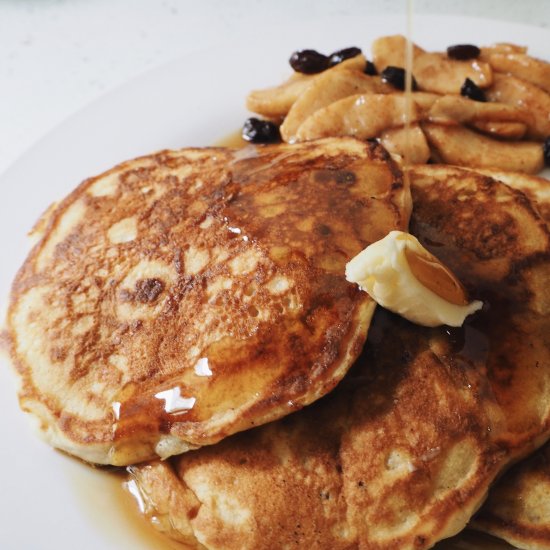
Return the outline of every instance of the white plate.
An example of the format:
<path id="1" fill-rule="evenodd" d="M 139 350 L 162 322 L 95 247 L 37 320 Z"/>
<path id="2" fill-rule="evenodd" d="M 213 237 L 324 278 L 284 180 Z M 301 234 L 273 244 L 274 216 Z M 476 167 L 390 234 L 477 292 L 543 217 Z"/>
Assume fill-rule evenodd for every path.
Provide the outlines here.
<path id="1" fill-rule="evenodd" d="M 103 97 L 66 121 L 33 147 L 0 180 L 1 200 L 0 209 L 0 297 L 5 305 L 12 277 L 28 251 L 25 235 L 39 215 L 52 202 L 62 197 L 84 178 L 98 173 L 120 161 L 163 148 L 210 144 L 240 127 L 245 118 L 244 99 L 250 89 L 278 83 L 289 71 L 287 59 L 292 50 L 309 47 L 327 52 L 355 44 L 368 52 L 372 39 L 384 34 L 403 33 L 406 29 L 404 16 L 359 18 L 346 17 L 300 22 L 291 28 L 273 29 L 242 44 L 233 44 L 184 58 L 147 73 Z M 105 476 L 53 451 L 34 436 L 24 415 L 19 412 L 15 396 L 15 380 L 4 361 L 0 370 L 0 410 L 2 421 L 2 434 L 0 452 L 0 549 L 65 550 L 76 546 L 81 550 L 112 550 L 124 548 L 150 550 L 156 546 L 132 524 Z M 548 57 L 549 32 L 539 28 L 479 19 L 436 16 L 417 16 L 414 20 L 413 39 L 427 49 L 442 49 L 453 43 L 487 44 L 497 41 L 510 41 L 528 45 L 533 56 Z"/>

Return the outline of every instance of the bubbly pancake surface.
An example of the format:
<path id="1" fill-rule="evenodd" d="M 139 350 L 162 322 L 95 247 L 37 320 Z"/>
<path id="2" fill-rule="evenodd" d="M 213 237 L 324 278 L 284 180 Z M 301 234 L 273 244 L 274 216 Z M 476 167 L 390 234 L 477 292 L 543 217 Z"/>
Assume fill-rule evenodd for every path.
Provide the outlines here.
<path id="1" fill-rule="evenodd" d="M 141 491 L 148 515 L 158 529 L 194 548 L 224 549 L 323 548 L 427 548 L 461 530 L 484 499 L 492 480 L 510 461 L 528 452 L 549 435 L 550 355 L 548 336 L 549 314 L 544 305 L 547 288 L 539 284 L 550 261 L 550 242 L 547 227 L 523 195 L 486 176 L 448 167 L 429 166 L 410 171 L 414 207 L 410 228 L 430 251 L 450 265 L 475 298 L 484 299 L 485 307 L 458 329 L 417 327 L 380 309 L 375 314 L 364 353 L 333 392 L 307 408 L 274 423 L 231 437 L 219 444 L 163 463 L 155 462 L 131 468 L 134 483 Z"/>
<path id="2" fill-rule="evenodd" d="M 53 445 L 94 463 L 127 464 L 159 456 L 164 457 L 218 441 L 229 434 L 278 418 L 319 398 L 335 386 L 361 351 L 374 308 L 372 300 L 344 280 L 344 265 L 353 255 L 394 228 L 407 228 L 411 195 L 382 147 L 349 139 L 330 139 L 301 146 L 252 147 L 239 151 L 216 148 L 167 151 L 128 162 L 82 184 L 42 221 L 43 237 L 31 253 L 14 282 L 8 320 L 12 343 L 12 356 L 21 380 L 20 401 L 23 408 L 37 416 L 43 434 Z"/>

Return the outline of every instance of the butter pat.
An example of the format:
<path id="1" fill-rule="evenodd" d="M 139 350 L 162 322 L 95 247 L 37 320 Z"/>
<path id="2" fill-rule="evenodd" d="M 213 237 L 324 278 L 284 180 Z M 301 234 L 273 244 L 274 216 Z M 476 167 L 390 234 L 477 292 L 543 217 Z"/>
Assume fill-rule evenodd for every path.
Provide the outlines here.
<path id="1" fill-rule="evenodd" d="M 400 231 L 392 231 L 384 238 L 370 245 L 351 260 L 346 266 L 346 278 L 349 282 L 356 283 L 380 305 L 417 324 L 430 327 L 445 325 L 457 327 L 462 325 L 466 317 L 481 308 L 483 304 L 479 301 L 468 302 L 466 291 L 454 274 L 422 246 L 414 236 Z"/>

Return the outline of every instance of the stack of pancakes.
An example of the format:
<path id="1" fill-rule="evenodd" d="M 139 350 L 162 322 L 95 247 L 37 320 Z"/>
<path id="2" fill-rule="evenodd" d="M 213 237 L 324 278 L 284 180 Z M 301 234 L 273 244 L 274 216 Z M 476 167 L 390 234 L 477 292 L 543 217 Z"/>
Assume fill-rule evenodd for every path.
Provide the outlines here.
<path id="1" fill-rule="evenodd" d="M 8 317 L 13 361 L 21 380 L 20 404 L 38 420 L 40 430 L 51 444 L 92 463 L 127 465 L 153 525 L 188 548 L 427 548 L 463 529 L 485 499 L 489 487 L 505 469 L 542 445 L 550 436 L 550 237 L 544 179 L 434 165 L 410 168 L 405 176 L 379 145 L 348 138 L 333 138 L 300 144 L 253 147 L 238 151 L 215 148 L 163 152 L 132 161 L 85 182 L 46 215 L 36 227 L 41 236 L 15 280 Z M 407 229 L 457 274 L 471 295 L 485 305 L 459 329 L 418 327 L 382 309 L 343 277 L 345 264 L 363 248 L 395 229 Z M 495 506 L 482 510 L 477 525 L 505 537 L 493 526 L 500 513 Z"/>

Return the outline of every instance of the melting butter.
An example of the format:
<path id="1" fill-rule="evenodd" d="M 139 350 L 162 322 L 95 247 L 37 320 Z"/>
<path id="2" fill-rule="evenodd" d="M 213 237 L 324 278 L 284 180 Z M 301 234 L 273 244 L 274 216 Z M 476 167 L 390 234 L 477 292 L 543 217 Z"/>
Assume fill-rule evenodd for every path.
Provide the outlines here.
<path id="1" fill-rule="evenodd" d="M 479 301 L 468 302 L 466 291 L 453 273 L 423 247 L 415 237 L 407 233 L 399 231 L 392 231 L 384 238 L 370 245 L 351 260 L 346 266 L 346 278 L 349 282 L 356 283 L 380 305 L 417 324 L 431 327 L 445 325 L 457 327 L 462 325 L 467 316 L 482 308 L 483 303 Z"/>

